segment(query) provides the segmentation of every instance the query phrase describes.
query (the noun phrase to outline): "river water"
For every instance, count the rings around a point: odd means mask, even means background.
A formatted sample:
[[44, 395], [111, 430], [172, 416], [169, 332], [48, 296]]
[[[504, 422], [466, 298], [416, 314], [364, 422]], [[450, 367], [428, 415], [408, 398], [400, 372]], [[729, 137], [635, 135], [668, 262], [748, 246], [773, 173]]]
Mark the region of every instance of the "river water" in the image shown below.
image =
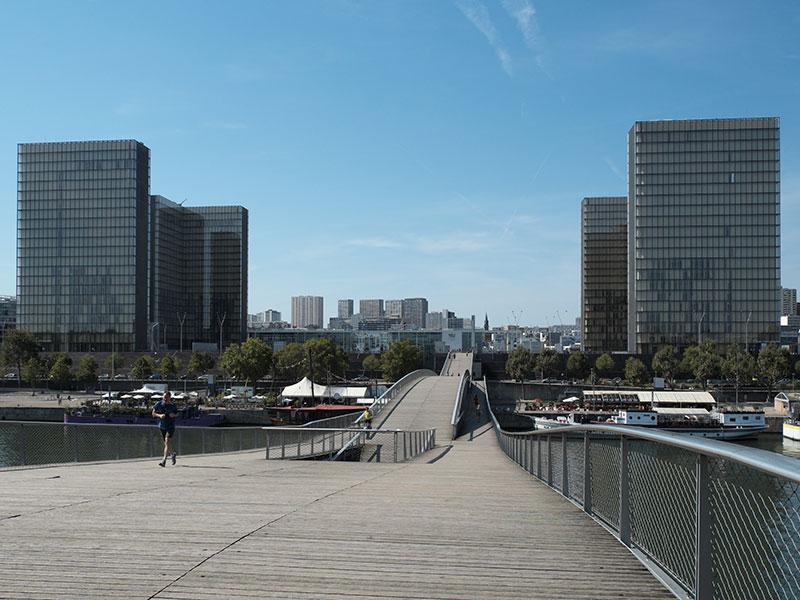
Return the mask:
[[779, 433], [771, 433], [767, 434], [761, 434], [756, 440], [745, 440], [734, 443], [765, 450], [785, 455], [794, 458], [800, 459], [800, 441], [785, 438]]

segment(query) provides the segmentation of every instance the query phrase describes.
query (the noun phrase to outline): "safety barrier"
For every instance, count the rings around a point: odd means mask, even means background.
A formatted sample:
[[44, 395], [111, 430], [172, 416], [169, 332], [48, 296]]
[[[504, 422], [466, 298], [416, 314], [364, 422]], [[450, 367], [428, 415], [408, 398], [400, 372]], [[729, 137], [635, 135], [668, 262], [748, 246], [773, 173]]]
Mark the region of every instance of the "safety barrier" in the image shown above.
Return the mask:
[[595, 517], [644, 560], [653, 562], [676, 593], [700, 600], [800, 599], [800, 460], [760, 450], [682, 434], [608, 425], [579, 425], [522, 433], [502, 431], [489, 405], [499, 445], [513, 461]]
[[[77, 424], [2, 421], [0, 425], [0, 468], [10, 468], [59, 464], [77, 462], [101, 461], [156, 457], [163, 455], [163, 441], [157, 428], [151, 425]], [[177, 427], [172, 446], [179, 455], [216, 453], [264, 448], [266, 439], [261, 427], [208, 427]]]

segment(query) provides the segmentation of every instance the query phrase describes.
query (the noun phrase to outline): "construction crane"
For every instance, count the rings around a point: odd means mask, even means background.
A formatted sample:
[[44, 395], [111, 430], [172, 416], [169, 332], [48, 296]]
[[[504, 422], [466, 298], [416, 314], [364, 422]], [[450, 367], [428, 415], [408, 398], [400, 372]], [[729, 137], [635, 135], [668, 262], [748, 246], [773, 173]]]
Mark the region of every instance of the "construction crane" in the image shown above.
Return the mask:
[[515, 327], [519, 327], [519, 317], [522, 317], [521, 316], [523, 311], [521, 310], [518, 318], [518, 316], [516, 314], [512, 309], [512, 314], [514, 318], [514, 323]]

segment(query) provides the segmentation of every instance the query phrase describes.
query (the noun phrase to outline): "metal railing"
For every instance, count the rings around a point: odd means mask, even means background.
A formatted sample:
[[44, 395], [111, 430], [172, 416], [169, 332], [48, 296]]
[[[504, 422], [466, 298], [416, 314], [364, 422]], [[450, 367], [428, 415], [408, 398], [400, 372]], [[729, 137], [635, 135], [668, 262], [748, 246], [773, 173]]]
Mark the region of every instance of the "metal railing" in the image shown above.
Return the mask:
[[597, 518], [627, 546], [656, 565], [677, 595], [702, 600], [800, 599], [800, 460], [759, 450], [682, 434], [607, 425], [581, 425], [524, 433], [502, 431], [489, 405], [499, 445], [514, 462]]
[[[378, 398], [369, 408], [373, 417], [380, 413], [387, 405], [404, 394], [411, 387], [419, 380], [425, 377], [436, 375], [433, 371], [426, 369], [419, 369], [407, 374], [397, 381]], [[359, 426], [363, 421], [363, 413], [352, 423]]]
[[[157, 428], [151, 425], [75, 424], [35, 422], [2, 421], [0, 425], [0, 468], [12, 468], [70, 463], [160, 457], [163, 453], [163, 441]], [[172, 447], [180, 455], [217, 453], [265, 448], [266, 437], [261, 427], [211, 427], [207, 428], [191, 427], [177, 427]]]
[[458, 429], [464, 413], [463, 408], [463, 402], [466, 394], [466, 390], [471, 387], [471, 371], [466, 370], [462, 373], [451, 419], [452, 433], [452, 438], [455, 439], [458, 437]]
[[400, 462], [412, 459], [435, 446], [435, 430], [408, 431], [361, 428], [308, 428], [268, 427], [264, 429], [266, 436], [266, 459], [325, 459], [334, 460], [345, 459], [366, 462]]

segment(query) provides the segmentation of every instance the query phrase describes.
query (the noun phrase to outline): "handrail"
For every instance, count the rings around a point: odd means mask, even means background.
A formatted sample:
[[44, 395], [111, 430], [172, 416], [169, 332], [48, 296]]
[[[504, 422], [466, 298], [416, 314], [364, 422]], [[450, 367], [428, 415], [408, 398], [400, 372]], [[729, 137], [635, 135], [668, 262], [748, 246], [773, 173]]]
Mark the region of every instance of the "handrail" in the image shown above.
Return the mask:
[[626, 545], [679, 596], [701, 600], [767, 598], [800, 598], [800, 578], [794, 541], [800, 537], [800, 460], [758, 449], [739, 446], [717, 440], [638, 427], [604, 424], [578, 424], [524, 432], [503, 431], [492, 409], [485, 380], [487, 404], [501, 449], [518, 465], [574, 503], [600, 522]]
[[465, 369], [461, 376], [458, 391], [454, 405], [451, 421], [453, 439], [456, 439], [459, 425], [464, 413], [463, 408], [463, 403], [464, 393], [467, 386], [471, 379], [470, 370]]
[[[405, 375], [396, 382], [369, 406], [370, 412], [374, 415], [379, 413], [382, 408], [392, 400], [409, 384], [425, 376], [435, 375], [434, 372], [428, 369], [418, 369]], [[363, 421], [363, 413], [354, 421], [355, 425]]]

